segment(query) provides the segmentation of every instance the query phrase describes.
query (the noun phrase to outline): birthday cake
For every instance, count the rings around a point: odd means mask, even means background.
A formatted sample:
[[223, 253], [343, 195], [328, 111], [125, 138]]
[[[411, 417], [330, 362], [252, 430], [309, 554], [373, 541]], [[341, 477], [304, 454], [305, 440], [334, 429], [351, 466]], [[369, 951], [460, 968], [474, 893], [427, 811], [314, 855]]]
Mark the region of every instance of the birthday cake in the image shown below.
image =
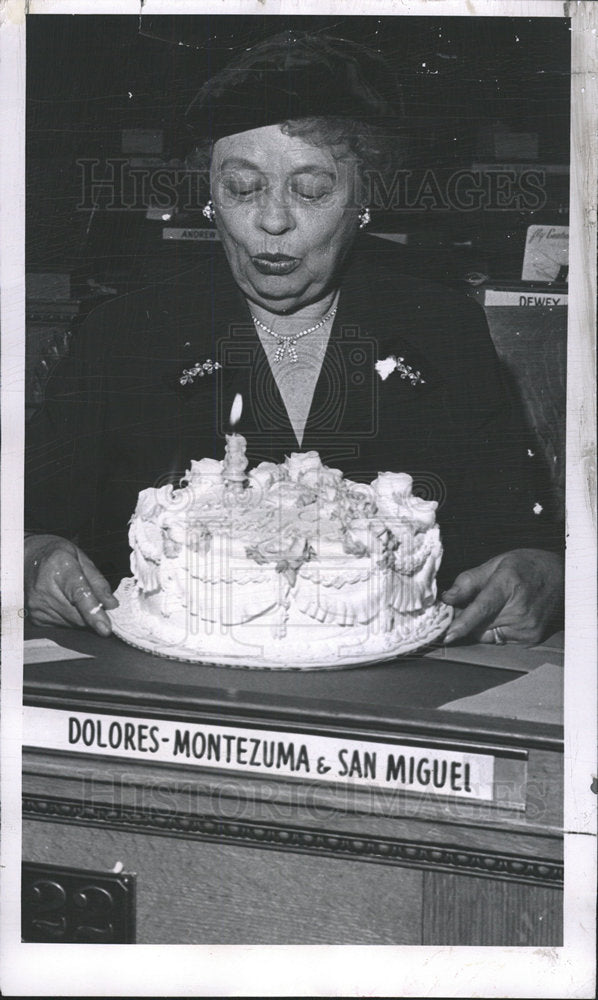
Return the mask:
[[129, 526], [132, 577], [123, 580], [116, 592], [120, 607], [110, 613], [115, 633], [127, 642], [160, 655], [206, 663], [278, 669], [324, 669], [375, 662], [417, 649], [440, 637], [451, 621], [452, 609], [437, 601], [436, 576], [443, 552], [435, 514], [437, 503], [413, 496], [411, 476], [384, 471], [370, 484], [349, 481], [340, 471], [323, 465], [317, 452], [293, 454], [281, 464], [263, 462], [246, 475], [245, 438], [228, 434], [225, 459], [193, 461], [178, 489], [170, 485], [142, 490]]

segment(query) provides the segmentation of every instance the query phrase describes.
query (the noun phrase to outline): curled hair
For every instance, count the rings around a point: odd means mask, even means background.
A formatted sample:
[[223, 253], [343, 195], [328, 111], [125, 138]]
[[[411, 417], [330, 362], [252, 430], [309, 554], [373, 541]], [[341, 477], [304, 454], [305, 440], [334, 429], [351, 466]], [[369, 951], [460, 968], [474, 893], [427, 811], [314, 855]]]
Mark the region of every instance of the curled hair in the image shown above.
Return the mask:
[[389, 171], [395, 158], [396, 138], [382, 131], [379, 126], [348, 118], [331, 118], [324, 117], [303, 119], [285, 122], [282, 127], [283, 132], [291, 136], [296, 136], [313, 145], [330, 147], [333, 157], [340, 159], [349, 153], [354, 156], [359, 170], [362, 183], [369, 172], [377, 171], [383, 174]]

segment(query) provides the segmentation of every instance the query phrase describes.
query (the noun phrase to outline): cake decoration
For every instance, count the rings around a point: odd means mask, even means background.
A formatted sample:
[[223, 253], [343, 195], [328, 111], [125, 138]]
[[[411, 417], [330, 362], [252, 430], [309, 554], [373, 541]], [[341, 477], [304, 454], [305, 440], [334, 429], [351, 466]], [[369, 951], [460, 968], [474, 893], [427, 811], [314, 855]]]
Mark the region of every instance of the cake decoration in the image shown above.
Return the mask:
[[370, 484], [347, 480], [341, 471], [323, 465], [317, 451], [291, 454], [280, 464], [262, 462], [247, 473], [246, 439], [240, 434], [226, 435], [225, 459], [192, 461], [178, 488], [168, 485], [142, 490], [129, 529], [132, 577], [122, 581], [116, 593], [121, 606], [110, 613], [115, 633], [127, 641], [161, 655], [207, 663], [279, 669], [326, 669], [379, 661], [420, 648], [441, 636], [451, 621], [452, 609], [437, 600], [436, 577], [443, 553], [436, 517], [436, 503], [414, 496], [409, 474], [383, 472]]

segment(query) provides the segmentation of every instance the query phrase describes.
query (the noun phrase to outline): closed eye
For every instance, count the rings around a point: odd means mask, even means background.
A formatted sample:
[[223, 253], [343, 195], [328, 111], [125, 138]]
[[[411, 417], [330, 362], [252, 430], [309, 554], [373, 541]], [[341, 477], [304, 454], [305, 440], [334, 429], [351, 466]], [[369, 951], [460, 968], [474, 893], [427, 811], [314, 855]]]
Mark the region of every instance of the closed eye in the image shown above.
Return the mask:
[[236, 198], [245, 199], [249, 198], [263, 190], [264, 186], [264, 182], [259, 175], [249, 176], [244, 175], [239, 172], [235, 171], [227, 174], [221, 179], [226, 192]]
[[336, 185], [336, 178], [331, 172], [317, 168], [307, 167], [295, 172], [290, 181], [291, 192], [304, 201], [311, 202], [321, 201], [333, 193]]
[[230, 185], [226, 185], [227, 191], [236, 198], [247, 199], [260, 192], [263, 190], [261, 185], [246, 187], [235, 184]]
[[297, 189], [296, 195], [303, 200], [309, 202], [316, 202], [321, 200], [328, 196], [332, 192], [328, 191], [319, 193], [315, 193], [303, 192]]

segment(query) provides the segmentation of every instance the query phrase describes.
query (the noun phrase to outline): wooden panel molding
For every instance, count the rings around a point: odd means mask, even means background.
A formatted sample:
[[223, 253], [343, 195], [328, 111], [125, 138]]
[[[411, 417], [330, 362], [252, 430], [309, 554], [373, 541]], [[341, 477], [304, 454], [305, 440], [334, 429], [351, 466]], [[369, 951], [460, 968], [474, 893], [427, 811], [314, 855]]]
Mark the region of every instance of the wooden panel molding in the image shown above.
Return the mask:
[[563, 879], [563, 865], [553, 860], [532, 858], [478, 849], [462, 848], [457, 845], [427, 844], [411, 840], [342, 833], [292, 825], [282, 825], [263, 822], [227, 820], [214, 816], [147, 808], [140, 810], [132, 806], [85, 802], [67, 798], [29, 795], [23, 798], [23, 815], [31, 820], [59, 822], [74, 825], [104, 827], [156, 835], [269, 848], [276, 850], [355, 859], [427, 870], [467, 874], [530, 884], [561, 887]]

